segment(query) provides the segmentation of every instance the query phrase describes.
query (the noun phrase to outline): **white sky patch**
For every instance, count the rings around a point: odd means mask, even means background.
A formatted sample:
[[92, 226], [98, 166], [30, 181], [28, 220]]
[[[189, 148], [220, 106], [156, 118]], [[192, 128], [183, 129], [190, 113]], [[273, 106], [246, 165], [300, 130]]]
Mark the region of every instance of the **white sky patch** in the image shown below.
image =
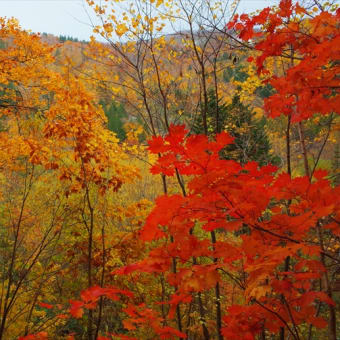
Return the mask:
[[[83, 40], [89, 40], [89, 36], [93, 35], [88, 15], [90, 15], [94, 21], [96, 21], [92, 10], [89, 8], [84, 0], [0, 0], [0, 16], [5, 17], [14, 17], [18, 19], [22, 28], [36, 32], [44, 32], [53, 34], [57, 36], [62, 35], [71, 36]], [[272, 5], [278, 1], [272, 0], [241, 0], [238, 13], [248, 12], [247, 13]]]

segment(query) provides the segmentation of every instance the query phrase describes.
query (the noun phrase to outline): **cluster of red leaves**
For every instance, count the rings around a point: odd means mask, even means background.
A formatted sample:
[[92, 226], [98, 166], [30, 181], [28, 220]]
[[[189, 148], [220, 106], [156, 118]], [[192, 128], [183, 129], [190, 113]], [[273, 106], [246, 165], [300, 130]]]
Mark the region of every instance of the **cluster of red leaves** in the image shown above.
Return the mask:
[[[145, 327], [154, 331], [160, 339], [171, 339], [175, 337], [181, 337], [185, 339], [186, 335], [171, 327], [162, 325], [162, 319], [158, 314], [158, 313], [148, 308], [143, 304], [136, 306], [129, 304], [128, 307], [123, 310], [128, 316], [123, 322], [124, 326], [127, 330], [134, 330], [138, 327]], [[84, 309], [95, 309], [99, 298], [103, 296], [113, 301], [119, 300], [119, 296], [118, 294], [133, 298], [133, 294], [131, 292], [114, 288], [102, 288], [98, 286], [93, 286], [81, 292], [81, 300], [74, 301], [70, 300], [71, 307], [69, 311], [72, 316], [76, 318], [81, 318], [83, 315]], [[136, 338], [118, 334], [111, 334], [111, 336], [122, 339], [136, 339]], [[102, 337], [102, 340], [110, 338]]]
[[48, 333], [46, 332], [39, 332], [39, 333], [27, 335], [27, 336], [20, 337], [19, 340], [48, 340]]
[[248, 306], [247, 305], [243, 306], [236, 305], [228, 308], [229, 315], [224, 317], [224, 321], [228, 326], [223, 329], [222, 333], [227, 339], [231, 339], [236, 335], [234, 334], [239, 334], [238, 340], [255, 340], [255, 335], [260, 333], [264, 327], [265, 321], [266, 316], [262, 308], [256, 305]]
[[228, 28], [237, 30], [241, 39], [246, 40], [252, 39], [256, 40], [255, 47], [260, 53], [256, 60], [257, 68], [259, 73], [267, 72], [265, 68], [265, 62], [267, 58], [281, 56], [290, 64], [290, 68], [283, 77], [273, 77], [268, 81], [275, 89], [277, 93], [265, 100], [265, 108], [269, 115], [274, 118], [283, 114], [292, 116], [292, 123], [307, 119], [316, 113], [327, 114], [334, 112], [339, 112], [340, 100], [338, 95], [340, 66], [338, 62], [340, 55], [340, 39], [339, 30], [340, 8], [335, 14], [324, 10], [314, 17], [297, 3], [293, 5], [291, 0], [281, 0], [278, 10], [274, 11], [267, 7], [257, 15], [250, 17], [245, 14], [234, 17], [233, 21], [228, 24]]
[[103, 296], [113, 301], [119, 301], [119, 294], [129, 297], [134, 297], [132, 293], [128, 291], [114, 288], [110, 287], [103, 288], [99, 286], [93, 286], [81, 292], [81, 300], [70, 300], [70, 313], [73, 317], [77, 318], [81, 318], [85, 309], [92, 309], [96, 308], [99, 298]]
[[137, 306], [130, 304], [127, 308], [123, 310], [129, 317], [129, 318], [123, 321], [124, 327], [128, 330], [134, 330], [138, 327], [146, 327], [147, 329], [151, 329], [157, 334], [157, 338], [162, 339], [172, 339], [178, 337], [182, 338], [186, 338], [186, 334], [183, 333], [171, 327], [162, 325], [163, 319], [159, 316], [157, 312], [149, 308], [147, 308], [145, 304], [141, 304]]
[[[171, 126], [168, 136], [153, 138], [149, 144], [150, 152], [162, 155], [152, 169], [155, 174], [164, 173], [171, 177], [177, 173], [191, 176], [188, 185], [189, 191], [186, 196], [176, 195], [159, 197], [141, 232], [144, 241], [163, 240], [160, 245], [151, 251], [148, 258], [139, 263], [120, 270], [123, 275], [136, 270], [157, 273], [167, 273], [168, 282], [176, 287], [178, 301], [183, 302], [190, 293], [209, 290], [218, 282], [223, 285], [223, 279], [219, 272], [246, 272], [241, 284], [245, 299], [251, 306], [235, 306], [229, 309], [223, 333], [231, 338], [231, 332], [245, 339], [252, 339], [249, 334], [255, 334], [265, 327], [273, 332], [278, 332], [280, 327], [289, 325], [292, 319], [297, 326], [306, 321], [317, 327], [325, 327], [325, 321], [316, 316], [314, 301], [318, 300], [330, 304], [334, 303], [325, 293], [313, 291], [312, 280], [320, 278], [325, 269], [318, 259], [321, 249], [312, 242], [310, 237], [319, 221], [331, 215], [337, 221], [340, 216], [340, 189], [331, 187], [324, 171], [316, 172], [312, 184], [307, 177], [292, 178], [287, 174], [275, 175], [276, 168], [272, 166], [259, 167], [254, 161], [242, 167], [236, 162], [219, 159], [219, 151], [233, 140], [225, 133], [219, 134], [213, 142], [203, 135], [186, 137], [188, 131], [182, 126]], [[216, 230], [232, 233], [248, 227], [238, 243], [227, 238], [218, 240], [214, 244], [209, 238], [209, 231]], [[193, 257], [219, 260], [215, 262], [179, 267], [176, 274], [171, 273], [171, 259], [176, 258], [183, 264], [191, 263]], [[282, 272], [279, 268], [288, 256], [294, 264], [289, 272]], [[198, 225], [207, 232], [205, 238], [196, 236], [191, 230]], [[336, 223], [330, 221], [322, 227], [340, 233]], [[254, 323], [245, 322], [250, 318]], [[269, 314], [263, 319], [263, 313]], [[170, 235], [173, 242], [168, 242]], [[241, 259], [243, 268], [239, 267]], [[245, 313], [245, 318], [239, 317]]]
[[[168, 136], [153, 138], [149, 144], [150, 153], [163, 154], [151, 170], [154, 174], [165, 173], [169, 176], [180, 174], [190, 175], [189, 192], [186, 196], [175, 195], [159, 197], [141, 232], [141, 238], [146, 241], [164, 241], [150, 252], [148, 257], [142, 261], [119, 269], [115, 274], [127, 275], [135, 271], [154, 273], [166, 273], [168, 282], [177, 288], [169, 303], [170, 307], [169, 318], [173, 317], [176, 306], [180, 303], [190, 303], [192, 292], [202, 292], [210, 289], [218, 283], [224, 284], [219, 270], [235, 273], [244, 271], [243, 280], [240, 284], [245, 299], [250, 305], [232, 307], [228, 309], [223, 334], [231, 339], [236, 333], [239, 338], [251, 339], [265, 327], [275, 333], [283, 326], [289, 327], [290, 319], [297, 325], [307, 321], [317, 327], [325, 327], [325, 321], [316, 315], [314, 301], [318, 300], [330, 304], [334, 303], [325, 293], [313, 291], [312, 280], [320, 278], [324, 271], [321, 261], [315, 260], [320, 254], [320, 248], [310, 241], [310, 235], [318, 222], [328, 216], [334, 217], [322, 226], [338, 235], [339, 231], [335, 221], [340, 217], [339, 204], [340, 188], [333, 188], [325, 177], [328, 173], [321, 171], [315, 173], [315, 181], [311, 183], [307, 177], [292, 178], [286, 174], [275, 176], [276, 167], [270, 166], [260, 168], [254, 161], [242, 167], [236, 162], [219, 159], [219, 151], [233, 140], [225, 133], [219, 134], [213, 142], [205, 136], [186, 136], [188, 131], [182, 126], [171, 126]], [[131, 305], [125, 312], [132, 318], [125, 321], [125, 328], [132, 330], [142, 324], [150, 326], [160, 337], [174, 335], [173, 331], [158, 327], [160, 318], [151, 310], [143, 306], [135, 307]], [[212, 243], [208, 233], [216, 229], [231, 233], [246, 227], [251, 231], [243, 234], [239, 243], [227, 238]], [[191, 263], [193, 257], [219, 260], [188, 266], [180, 266], [175, 274], [171, 272], [172, 259], [176, 258], [182, 264]], [[289, 255], [294, 264], [289, 272], [283, 272], [278, 269]], [[207, 233], [205, 238], [195, 236], [192, 230], [199, 224]], [[286, 202], [290, 202], [288, 211]], [[173, 242], [168, 242], [170, 235]]]

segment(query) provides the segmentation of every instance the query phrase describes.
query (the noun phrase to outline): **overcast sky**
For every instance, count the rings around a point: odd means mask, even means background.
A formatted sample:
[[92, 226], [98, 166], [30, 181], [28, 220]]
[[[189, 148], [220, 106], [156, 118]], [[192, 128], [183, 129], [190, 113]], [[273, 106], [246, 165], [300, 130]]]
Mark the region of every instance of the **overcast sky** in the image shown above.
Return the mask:
[[[25, 29], [29, 29], [35, 32], [44, 32], [51, 33], [55, 35], [69, 35], [87, 41], [92, 33], [92, 29], [88, 26], [89, 20], [86, 11], [85, 0], [0, 0], [0, 16], [15, 17], [19, 20], [21, 26]], [[271, 4], [275, 0], [242, 0], [239, 8], [239, 12], [251, 12], [257, 9], [261, 9]]]

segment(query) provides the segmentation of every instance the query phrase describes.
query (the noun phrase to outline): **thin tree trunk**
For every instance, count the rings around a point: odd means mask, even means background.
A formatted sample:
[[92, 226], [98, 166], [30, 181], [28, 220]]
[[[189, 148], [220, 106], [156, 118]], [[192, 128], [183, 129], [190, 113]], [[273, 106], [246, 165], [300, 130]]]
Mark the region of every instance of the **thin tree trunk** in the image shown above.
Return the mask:
[[291, 155], [290, 138], [291, 118], [291, 115], [289, 115], [288, 118], [286, 132], [286, 155], [287, 169], [287, 173], [288, 173], [290, 177], [292, 172], [291, 169]]
[[307, 151], [306, 146], [304, 132], [303, 126], [302, 122], [299, 122], [298, 125], [299, 137], [302, 151], [304, 163], [305, 175], [309, 177], [308, 178], [310, 177], [310, 171], [308, 161]]
[[[216, 329], [218, 337], [219, 340], [223, 340], [223, 336], [221, 332], [222, 324], [222, 320], [221, 303], [220, 286], [218, 281], [215, 286], [215, 296], [216, 316]], [[211, 237], [213, 245], [213, 248], [215, 248], [214, 246], [216, 242], [216, 235], [215, 231], [211, 231]], [[218, 259], [214, 257], [214, 264], [217, 264]]]
[[[93, 233], [94, 221], [93, 210], [91, 206], [90, 211], [90, 225], [88, 241], [88, 266], [87, 270], [88, 282], [88, 288], [92, 286], [92, 261], [93, 241]], [[88, 313], [88, 340], [93, 340], [93, 310], [89, 308]]]
[[210, 335], [208, 330], [206, 326], [205, 312], [204, 310], [202, 298], [201, 293], [200, 291], [198, 294], [198, 300], [200, 316], [200, 320], [202, 324], [203, 335], [205, 340], [210, 340]]
[[[182, 321], [180, 305], [179, 303], [176, 307], [176, 316], [177, 326], [179, 331], [182, 332]], [[175, 257], [173, 257], [172, 260], [172, 270], [173, 274], [176, 274], [177, 272], [177, 262]], [[166, 176], [162, 174], [163, 190], [164, 194], [167, 194], [167, 189]], [[174, 241], [173, 237], [171, 235], [170, 238], [171, 243], [175, 242]], [[184, 187], [181, 186], [184, 195], [185, 195], [185, 191]], [[177, 169], [176, 170], [176, 174], [179, 176]], [[177, 288], [175, 288], [175, 293], [177, 290]], [[179, 177], [176, 177], [178, 178], [179, 181]]]
[[[3, 314], [1, 315], [0, 334], [0, 340], [2, 340], [5, 332], [7, 318], [12, 305], [10, 301], [9, 303], [11, 293], [11, 289], [13, 282], [14, 271], [15, 267], [15, 263], [17, 259], [17, 246], [18, 246], [20, 230], [26, 201], [28, 197], [32, 184], [34, 170], [33, 166], [27, 184], [27, 178], [25, 178], [25, 184], [22, 202], [20, 208], [20, 212], [14, 235], [14, 242], [12, 251], [10, 264], [8, 272], [8, 282], [4, 301]], [[26, 162], [26, 174], [28, 174], [28, 167]], [[17, 288], [16, 292], [18, 290], [18, 286]]]
[[[329, 340], [337, 340], [336, 331], [336, 313], [335, 306], [333, 305], [328, 305], [329, 310], [328, 331], [328, 336]], [[325, 268], [326, 268], [326, 263], [325, 254], [324, 256], [325, 249], [323, 241], [323, 237], [321, 227], [319, 223], [317, 223], [317, 229], [319, 240], [320, 246], [322, 251], [321, 256], [321, 261]], [[330, 299], [332, 299], [332, 289], [331, 285], [329, 281], [328, 273], [326, 270], [323, 276], [324, 284], [326, 292]]]
[[263, 328], [260, 335], [260, 340], [266, 340], [266, 334], [264, 326]]
[[214, 82], [215, 100], [215, 114], [216, 124], [216, 128], [215, 130], [216, 134], [221, 132], [219, 109], [219, 98], [218, 93], [217, 74], [217, 66], [216, 64], [217, 62], [215, 57], [213, 67]]
[[[101, 234], [102, 242], [102, 270], [100, 282], [100, 287], [104, 287], [105, 274], [106, 256], [105, 237], [105, 223], [103, 223], [102, 228]], [[96, 324], [96, 328], [95, 339], [98, 337], [101, 324], [102, 320], [103, 306], [103, 297], [101, 296], [99, 300], [99, 306], [98, 319]]]
[[[311, 324], [310, 323], [309, 328], [307, 340], [311, 340], [312, 338], [313, 325]], [[318, 305], [317, 310], [315, 316], [316, 317], [318, 317], [321, 310], [321, 301], [318, 301]], [[319, 291], [322, 291], [322, 282], [320, 278], [319, 283]]]
[[[85, 198], [86, 202], [90, 215], [90, 222], [88, 226], [84, 217], [84, 222], [88, 229], [88, 238], [87, 269], [88, 289], [92, 286], [93, 281], [92, 280], [92, 262], [93, 244], [94, 222], [94, 210], [92, 206], [90, 196], [88, 184], [86, 179], [86, 175], [84, 165], [83, 163], [83, 169], [85, 180]], [[93, 310], [89, 308], [88, 313], [87, 334], [88, 340], [93, 340]]]
[[[284, 270], [286, 273], [289, 269], [290, 263], [290, 257], [288, 257], [290, 256], [286, 257], [284, 266]], [[284, 340], [285, 338], [285, 329], [286, 328], [282, 327], [280, 329], [280, 340]], [[282, 303], [284, 301], [284, 297], [282, 294], [281, 299]]]

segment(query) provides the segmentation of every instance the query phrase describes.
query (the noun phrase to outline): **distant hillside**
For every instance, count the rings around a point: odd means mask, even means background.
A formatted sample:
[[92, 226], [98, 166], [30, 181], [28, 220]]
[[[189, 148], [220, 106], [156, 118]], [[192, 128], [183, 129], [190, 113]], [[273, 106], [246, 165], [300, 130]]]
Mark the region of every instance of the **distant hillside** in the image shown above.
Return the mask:
[[78, 42], [86, 44], [89, 42], [85, 40], [81, 40], [76, 37], [74, 37], [67, 35], [62, 35], [56, 36], [52, 34], [44, 32], [42, 33], [41, 34], [41, 38], [43, 42], [50, 44], [63, 43], [67, 41], [74, 42], [78, 43]]

